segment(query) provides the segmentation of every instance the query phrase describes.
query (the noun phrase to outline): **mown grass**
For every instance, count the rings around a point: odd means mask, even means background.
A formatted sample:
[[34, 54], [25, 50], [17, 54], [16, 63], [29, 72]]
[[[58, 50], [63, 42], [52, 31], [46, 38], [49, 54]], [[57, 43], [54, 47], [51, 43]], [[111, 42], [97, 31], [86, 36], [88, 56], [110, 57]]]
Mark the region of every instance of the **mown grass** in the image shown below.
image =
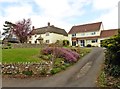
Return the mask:
[[[40, 53], [40, 50], [42, 49], [38, 48], [17, 48], [15, 49], [2, 49], [2, 62], [5, 63], [11, 63], [26, 62], [40, 62], [43, 60], [39, 57]], [[89, 53], [91, 50], [90, 48], [80, 48], [80, 56], [82, 57]]]
[[38, 48], [17, 48], [15, 49], [2, 49], [2, 62], [5, 63], [3, 62], [9, 63], [24, 62], [41, 62], [40, 58], [38, 57], [40, 52], [40, 49]]

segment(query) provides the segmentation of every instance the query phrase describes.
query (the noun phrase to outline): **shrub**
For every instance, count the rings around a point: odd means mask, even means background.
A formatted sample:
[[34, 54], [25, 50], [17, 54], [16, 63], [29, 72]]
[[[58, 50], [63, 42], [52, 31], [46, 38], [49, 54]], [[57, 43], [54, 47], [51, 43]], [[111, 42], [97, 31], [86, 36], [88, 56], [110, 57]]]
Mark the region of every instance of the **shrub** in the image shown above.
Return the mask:
[[91, 44], [88, 44], [87, 47], [91, 47]]
[[50, 72], [51, 74], [55, 74], [61, 71], [61, 68], [53, 68]]
[[33, 71], [23, 71], [22, 73], [29, 76], [33, 75]]
[[66, 68], [66, 67], [67, 66], [63, 65], [59, 67], [63, 70], [67, 69]]
[[64, 58], [66, 61], [71, 62], [76, 62], [79, 58], [79, 54], [71, 50], [66, 48], [52, 47], [48, 47], [44, 49], [43, 48], [42, 53], [46, 55], [48, 54], [52, 54], [57, 58]]
[[105, 66], [106, 64], [105, 69], [106, 73], [111, 76], [118, 77], [120, 76], [120, 34], [117, 35], [112, 37], [112, 38], [104, 40], [103, 42], [102, 40], [102, 46], [107, 48], [106, 55], [105, 54], [106, 59], [105, 57], [106, 61], [105, 59]]
[[69, 41], [67, 40], [63, 40], [63, 46], [69, 46]]

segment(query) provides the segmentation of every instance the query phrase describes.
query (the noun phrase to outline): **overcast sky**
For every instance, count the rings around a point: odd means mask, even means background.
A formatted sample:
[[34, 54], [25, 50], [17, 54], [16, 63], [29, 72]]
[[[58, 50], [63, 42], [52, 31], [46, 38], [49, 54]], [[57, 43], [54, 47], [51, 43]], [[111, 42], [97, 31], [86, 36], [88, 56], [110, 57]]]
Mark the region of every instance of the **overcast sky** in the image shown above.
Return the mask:
[[31, 18], [32, 24], [32, 26], [35, 26], [35, 28], [47, 26], [47, 23], [50, 22], [52, 26], [53, 25], [64, 29], [68, 32], [72, 26], [77, 25], [89, 23], [94, 22], [98, 22], [102, 21], [105, 29], [110, 29], [117, 28], [118, 26], [118, 1], [120, 0], [0, 0], [0, 30], [4, 29], [3, 28], [3, 25], [5, 21], [9, 21], [15, 23], [15, 22], [23, 19], [24, 18], [26, 19]]

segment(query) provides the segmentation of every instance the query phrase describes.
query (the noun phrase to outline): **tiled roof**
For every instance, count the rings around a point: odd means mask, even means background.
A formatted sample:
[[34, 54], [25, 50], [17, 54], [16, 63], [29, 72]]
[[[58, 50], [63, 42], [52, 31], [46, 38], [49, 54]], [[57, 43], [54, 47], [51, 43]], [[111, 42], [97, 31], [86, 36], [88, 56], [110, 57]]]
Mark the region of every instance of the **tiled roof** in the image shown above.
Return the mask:
[[86, 24], [75, 26], [74, 25], [68, 33], [69, 34], [78, 33], [83, 32], [87, 32], [96, 31], [100, 30], [100, 29], [102, 22], [98, 22], [94, 23]]
[[40, 28], [39, 28], [32, 30], [31, 34], [45, 34], [47, 32], [60, 34], [66, 36], [68, 35], [66, 31], [63, 29], [53, 26], [48, 26]]
[[80, 37], [76, 39], [88, 39], [86, 40], [92, 39], [96, 39], [100, 37], [98, 36], [93, 36], [89, 37]]
[[118, 30], [116, 29], [111, 29], [109, 30], [105, 30], [101, 31], [100, 39], [101, 38], [110, 37], [118, 34]]

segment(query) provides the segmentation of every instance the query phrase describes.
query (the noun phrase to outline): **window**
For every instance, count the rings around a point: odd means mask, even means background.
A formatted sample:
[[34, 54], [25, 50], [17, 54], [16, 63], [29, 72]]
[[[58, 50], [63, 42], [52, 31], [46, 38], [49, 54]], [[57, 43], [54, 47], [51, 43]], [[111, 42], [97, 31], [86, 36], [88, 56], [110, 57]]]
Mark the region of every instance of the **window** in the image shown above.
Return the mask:
[[28, 42], [31, 43], [31, 41]]
[[93, 32], [92, 31], [91, 35], [95, 35], [97, 33]]
[[31, 38], [31, 36], [28, 37]]
[[72, 34], [72, 37], [76, 37], [76, 34]]
[[92, 39], [92, 43], [96, 43], [97, 41], [97, 39], [93, 40]]
[[37, 37], [37, 35], [34, 36]]
[[46, 43], [49, 43], [49, 40], [46, 40]]
[[37, 41], [37, 39], [35, 42], [36, 45]]
[[85, 34], [86, 33], [81, 33], [81, 36], [84, 36]]
[[76, 46], [76, 41], [72, 41], [72, 46]]
[[46, 36], [49, 36], [49, 32], [46, 32]]
[[84, 40], [80, 40], [80, 46], [83, 47], [85, 46], [85, 41]]

